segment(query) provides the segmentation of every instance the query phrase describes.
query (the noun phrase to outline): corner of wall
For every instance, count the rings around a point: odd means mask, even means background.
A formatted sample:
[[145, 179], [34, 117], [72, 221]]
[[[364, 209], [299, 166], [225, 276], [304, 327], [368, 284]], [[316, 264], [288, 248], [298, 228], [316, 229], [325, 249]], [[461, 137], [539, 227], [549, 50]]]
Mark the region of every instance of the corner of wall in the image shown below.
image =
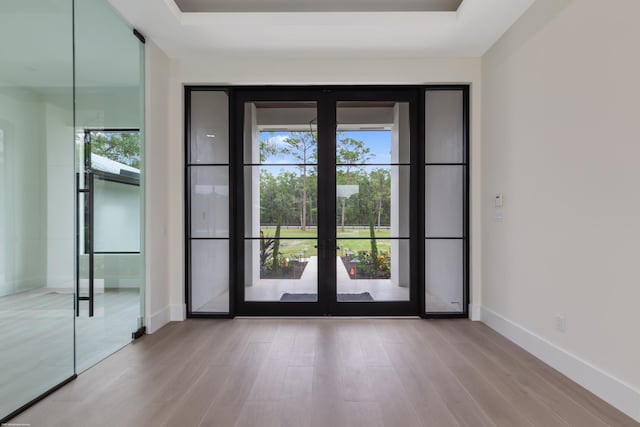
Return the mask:
[[482, 124], [482, 72], [481, 61], [479, 57], [474, 70], [475, 78], [470, 87], [470, 118], [470, 142], [469, 153], [471, 181], [469, 192], [470, 202], [470, 216], [469, 220], [470, 232], [470, 298], [469, 311], [471, 320], [480, 320], [480, 307], [482, 303], [482, 286], [483, 282], [482, 267], [482, 240], [483, 236], [482, 223], [482, 203], [483, 199], [482, 186], [483, 173], [482, 150], [483, 145]]
[[186, 318], [186, 304], [172, 304], [170, 307], [170, 320], [173, 321], [184, 321]]
[[[168, 147], [168, 163], [167, 167], [168, 175], [172, 177], [168, 184], [168, 195], [169, 205], [168, 209], [169, 215], [168, 221], [169, 235], [169, 259], [168, 266], [169, 270], [168, 279], [170, 284], [169, 301], [172, 306], [184, 305], [185, 273], [184, 202], [184, 132], [183, 113], [184, 109], [183, 90], [183, 79], [178, 73], [179, 64], [177, 60], [170, 60], [169, 73], [169, 114], [168, 134], [171, 142]], [[178, 320], [184, 320], [184, 314], [182, 316]]]
[[171, 321], [170, 311], [170, 307], [168, 306], [148, 316], [146, 323], [146, 329], [148, 334], [152, 334], [160, 329]]
[[167, 189], [171, 180], [167, 173], [169, 142], [169, 107], [170, 59], [152, 40], [148, 39], [145, 48], [145, 151], [144, 155], [145, 207], [145, 278], [146, 302], [145, 313], [147, 330], [151, 333], [170, 321], [170, 260], [169, 255], [170, 239], [168, 227], [170, 202]]
[[482, 315], [481, 317], [482, 308], [480, 304], [475, 304], [471, 303], [473, 304], [469, 304], [469, 312], [470, 320], [475, 321], [482, 321]]

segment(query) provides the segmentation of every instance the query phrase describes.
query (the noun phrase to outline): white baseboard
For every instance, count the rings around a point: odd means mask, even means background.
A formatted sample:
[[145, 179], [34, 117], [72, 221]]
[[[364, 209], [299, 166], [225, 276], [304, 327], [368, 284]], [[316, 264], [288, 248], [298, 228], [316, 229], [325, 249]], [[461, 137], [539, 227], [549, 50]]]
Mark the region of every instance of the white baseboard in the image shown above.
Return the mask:
[[184, 304], [168, 305], [160, 310], [150, 315], [146, 323], [147, 333], [151, 334], [155, 332], [171, 321], [184, 321], [186, 317], [186, 307]]
[[146, 332], [150, 334], [154, 333], [165, 325], [170, 322], [170, 307], [168, 306], [164, 308], [149, 316], [149, 317], [146, 323]]
[[640, 391], [630, 385], [575, 355], [561, 348], [542, 337], [530, 331], [495, 312], [485, 307], [481, 307], [481, 318], [483, 322], [493, 329], [596, 395], [632, 418], [640, 422]]
[[170, 320], [173, 321], [184, 321], [186, 318], [186, 305], [184, 304], [174, 304], [169, 306], [170, 310]]

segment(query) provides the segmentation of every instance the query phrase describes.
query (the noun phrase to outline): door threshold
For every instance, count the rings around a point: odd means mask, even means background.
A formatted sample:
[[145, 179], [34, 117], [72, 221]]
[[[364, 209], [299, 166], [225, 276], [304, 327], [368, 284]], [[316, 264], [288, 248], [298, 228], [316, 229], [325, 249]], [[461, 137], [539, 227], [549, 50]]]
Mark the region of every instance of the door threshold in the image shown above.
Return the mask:
[[237, 316], [233, 318], [238, 319], [324, 319], [328, 320], [337, 319], [343, 320], [348, 319], [358, 320], [367, 319], [421, 319], [421, 316], [283, 316], [276, 315], [272, 316]]

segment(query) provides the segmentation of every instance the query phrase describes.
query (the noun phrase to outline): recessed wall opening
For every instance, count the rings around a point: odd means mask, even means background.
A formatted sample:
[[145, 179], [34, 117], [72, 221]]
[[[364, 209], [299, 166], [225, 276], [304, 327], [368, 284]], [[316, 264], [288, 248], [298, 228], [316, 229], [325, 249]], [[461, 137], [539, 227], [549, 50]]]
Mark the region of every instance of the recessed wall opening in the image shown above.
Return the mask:
[[453, 12], [457, 11], [463, 0], [345, 0], [341, 1], [331, 0], [320, 1], [308, 0], [273, 0], [268, 2], [257, 0], [174, 0], [181, 12], [194, 13], [237, 12], [390, 12], [394, 11], [401, 12]]
[[462, 317], [467, 315], [468, 294], [467, 173], [467, 131], [468, 86], [432, 87], [235, 88], [186, 88], [187, 266], [187, 301], [189, 316], [278, 315], [410, 315]]

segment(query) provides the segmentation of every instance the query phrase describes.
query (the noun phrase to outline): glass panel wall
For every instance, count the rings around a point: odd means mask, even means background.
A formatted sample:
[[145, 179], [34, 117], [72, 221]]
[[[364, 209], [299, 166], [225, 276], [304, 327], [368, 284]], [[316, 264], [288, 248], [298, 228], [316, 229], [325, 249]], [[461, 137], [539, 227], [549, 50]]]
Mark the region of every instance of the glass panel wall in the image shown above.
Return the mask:
[[425, 274], [426, 280], [425, 307], [426, 313], [466, 313], [465, 286], [467, 272], [466, 259], [467, 236], [466, 229], [467, 193], [466, 182], [468, 170], [465, 135], [465, 92], [461, 90], [434, 90], [426, 90], [425, 121], [425, 229], [426, 233], [425, 250]]
[[143, 179], [144, 64], [143, 45], [133, 36], [132, 31], [104, 0], [7, 0], [0, 2], [0, 184], [0, 380], [0, 419], [126, 344], [142, 322], [144, 280], [143, 245]]
[[187, 249], [189, 256], [189, 282], [188, 309], [190, 313], [203, 313], [224, 314], [229, 312], [229, 261], [230, 240], [229, 195], [229, 119], [228, 96], [225, 91], [189, 91], [187, 98], [189, 117], [189, 139], [187, 145], [187, 177], [189, 192], [188, 212]]
[[0, 6], [0, 132], [0, 420], [74, 374], [74, 218], [73, 111], [72, 0], [2, 0]]
[[143, 185], [144, 155], [143, 151], [144, 131], [144, 45], [132, 34], [132, 30], [104, 0], [84, 0], [75, 2], [75, 130], [77, 149], [76, 163], [79, 192], [78, 218], [80, 234], [78, 240], [78, 311], [76, 334], [77, 372], [86, 369], [131, 341], [132, 334], [142, 326], [144, 293], [144, 267], [143, 238], [144, 190]]

